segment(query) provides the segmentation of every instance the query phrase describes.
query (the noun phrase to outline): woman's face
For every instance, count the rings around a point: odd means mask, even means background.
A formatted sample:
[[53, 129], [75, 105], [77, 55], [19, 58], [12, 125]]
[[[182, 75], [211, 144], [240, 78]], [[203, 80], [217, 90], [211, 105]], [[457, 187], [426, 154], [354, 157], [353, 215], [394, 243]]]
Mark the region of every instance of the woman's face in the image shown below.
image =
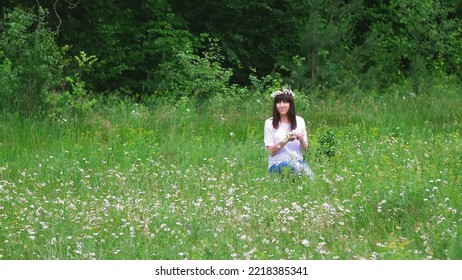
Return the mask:
[[280, 102], [276, 103], [276, 107], [278, 111], [281, 116], [286, 116], [288, 113], [290, 108], [290, 104], [289, 102], [285, 100], [281, 100]]

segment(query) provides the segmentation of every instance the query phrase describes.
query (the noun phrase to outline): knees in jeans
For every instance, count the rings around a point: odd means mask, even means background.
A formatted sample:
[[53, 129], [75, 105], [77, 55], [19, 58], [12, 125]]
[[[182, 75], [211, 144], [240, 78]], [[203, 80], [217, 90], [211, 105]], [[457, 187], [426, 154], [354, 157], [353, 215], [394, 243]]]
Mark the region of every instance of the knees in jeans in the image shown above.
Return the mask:
[[274, 164], [270, 166], [269, 171], [270, 174], [284, 174], [286, 173], [293, 174], [301, 176], [307, 176], [312, 179], [314, 179], [314, 174], [311, 170], [309, 166], [303, 161], [301, 160], [297, 160], [299, 161], [282, 161]]

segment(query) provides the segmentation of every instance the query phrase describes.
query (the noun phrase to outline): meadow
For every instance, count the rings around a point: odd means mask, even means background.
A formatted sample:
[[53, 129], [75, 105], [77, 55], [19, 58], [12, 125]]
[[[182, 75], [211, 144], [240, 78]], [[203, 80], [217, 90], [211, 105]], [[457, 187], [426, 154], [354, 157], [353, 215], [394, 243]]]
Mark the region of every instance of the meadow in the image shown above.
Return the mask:
[[[1, 114], [0, 126], [0, 260], [23, 259], [96, 259], [100, 260], [123, 259], [165, 260], [170, 259], [288, 259], [340, 260], [369, 259], [462, 259], [462, 96], [457, 86], [434, 86], [419, 96], [400, 86], [386, 94], [361, 94], [313, 96], [301, 93], [296, 96], [297, 113], [306, 120], [310, 144], [306, 160], [316, 175], [316, 179], [271, 176], [267, 174], [267, 153], [263, 146], [263, 123], [270, 116], [272, 103], [270, 96], [255, 94], [239, 98], [218, 96], [200, 105], [186, 99], [176, 103], [146, 102], [139, 104], [126, 100], [114, 100], [101, 103], [95, 111], [75, 119], [44, 120], [25, 118], [12, 114]], [[330, 136], [332, 146], [322, 141]]]

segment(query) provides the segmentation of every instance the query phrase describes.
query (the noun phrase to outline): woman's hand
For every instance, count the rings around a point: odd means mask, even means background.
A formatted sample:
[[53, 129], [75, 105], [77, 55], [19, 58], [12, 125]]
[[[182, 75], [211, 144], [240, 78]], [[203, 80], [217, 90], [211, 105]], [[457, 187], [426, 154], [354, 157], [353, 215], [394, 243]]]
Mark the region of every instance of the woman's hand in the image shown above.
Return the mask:
[[293, 132], [288, 132], [290, 133], [287, 133], [282, 141], [282, 142], [287, 143], [291, 141], [295, 140], [296, 136]]
[[286, 138], [288, 142], [293, 141], [297, 139], [298, 139], [296, 134], [294, 134], [290, 133], [287, 137], [288, 138]]
[[304, 138], [304, 137], [303, 133], [294, 132], [290, 132], [284, 137], [286, 138], [282, 141], [288, 142], [296, 140], [302, 141]]

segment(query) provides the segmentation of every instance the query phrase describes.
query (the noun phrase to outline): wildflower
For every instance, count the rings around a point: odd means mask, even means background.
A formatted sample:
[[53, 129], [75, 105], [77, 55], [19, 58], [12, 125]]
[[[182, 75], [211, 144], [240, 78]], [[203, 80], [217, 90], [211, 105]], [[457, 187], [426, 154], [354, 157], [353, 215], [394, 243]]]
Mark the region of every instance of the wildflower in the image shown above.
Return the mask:
[[80, 254], [81, 256], [83, 248], [84, 244], [82, 243], [77, 243], [77, 247], [75, 251], [76, 254]]
[[291, 90], [286, 88], [282, 88], [284, 89], [281, 89], [274, 91], [271, 93], [271, 97], [273, 97], [273, 98], [279, 95], [284, 95], [284, 94], [288, 95], [292, 95], [290, 96], [295, 97], [295, 93]]
[[31, 236], [33, 236], [37, 233], [32, 229], [28, 229], [28, 234]]
[[289, 138], [294, 137], [302, 132], [298, 130], [293, 130], [291, 131], [285, 135], [285, 136], [282, 141], [284, 142], [288, 142], [289, 140]]
[[254, 254], [256, 252], [256, 248], [255, 247], [253, 248], [249, 251], [244, 253], [245, 258], [248, 260], [250, 260], [253, 253]]
[[295, 202], [294, 202], [291, 204], [294, 209], [297, 213], [299, 213], [303, 211], [303, 208], [300, 206]]

